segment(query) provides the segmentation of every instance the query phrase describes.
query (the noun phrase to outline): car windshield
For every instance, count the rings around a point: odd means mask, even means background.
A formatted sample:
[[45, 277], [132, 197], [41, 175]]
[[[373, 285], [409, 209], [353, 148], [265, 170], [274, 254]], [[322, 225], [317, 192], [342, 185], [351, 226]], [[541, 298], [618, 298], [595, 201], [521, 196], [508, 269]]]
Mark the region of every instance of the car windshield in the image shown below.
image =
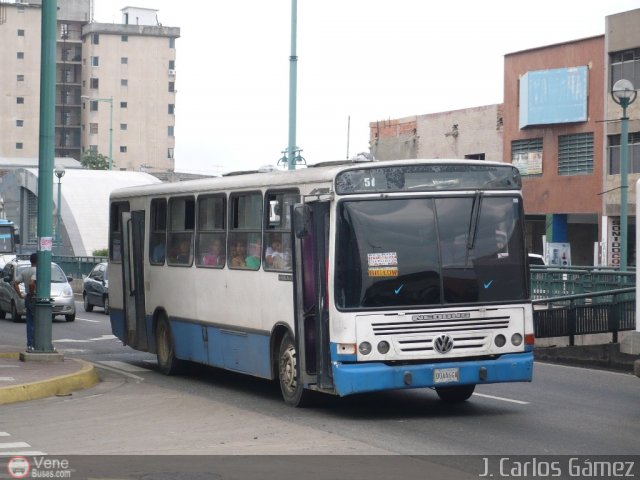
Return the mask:
[[528, 298], [522, 219], [522, 201], [516, 196], [483, 196], [479, 193], [473, 196], [346, 201], [341, 202], [338, 209], [338, 233], [336, 257], [335, 297], [338, 308], [350, 309], [357, 308], [411, 307], [444, 304], [480, 303], [522, 300]]
[[62, 269], [56, 264], [51, 263], [51, 283], [66, 283], [67, 279]]

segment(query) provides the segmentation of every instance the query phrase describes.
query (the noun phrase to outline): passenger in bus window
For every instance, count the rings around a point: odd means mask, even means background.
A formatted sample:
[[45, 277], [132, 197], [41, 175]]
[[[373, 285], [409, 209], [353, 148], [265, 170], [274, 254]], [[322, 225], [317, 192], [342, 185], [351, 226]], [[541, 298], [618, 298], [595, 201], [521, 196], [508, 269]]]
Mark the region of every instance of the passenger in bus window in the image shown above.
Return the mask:
[[233, 246], [232, 257], [231, 262], [231, 266], [237, 268], [246, 268], [246, 243], [242, 240], [236, 240]]
[[289, 265], [287, 257], [282, 249], [282, 244], [281, 235], [272, 235], [271, 240], [271, 245], [266, 249], [265, 256], [265, 260], [267, 267], [279, 270], [287, 269]]
[[177, 248], [176, 247], [172, 256], [172, 263], [181, 264], [191, 264], [191, 243], [189, 239], [184, 239], [179, 242]]
[[165, 246], [164, 241], [161, 241], [161, 242], [155, 245], [152, 251], [151, 258], [153, 263], [164, 263], [165, 259]]
[[224, 265], [225, 257], [222, 251], [222, 241], [218, 238], [214, 238], [211, 242], [209, 247], [209, 251], [203, 255], [202, 262], [203, 265], [212, 266], [220, 266]]

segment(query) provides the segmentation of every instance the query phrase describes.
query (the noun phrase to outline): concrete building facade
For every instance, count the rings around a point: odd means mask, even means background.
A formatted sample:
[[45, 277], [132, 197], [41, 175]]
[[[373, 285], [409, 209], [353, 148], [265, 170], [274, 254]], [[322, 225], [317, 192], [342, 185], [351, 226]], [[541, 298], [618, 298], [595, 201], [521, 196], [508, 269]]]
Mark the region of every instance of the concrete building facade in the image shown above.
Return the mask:
[[[175, 40], [181, 35], [178, 27], [164, 27], [157, 22], [157, 10], [128, 7], [123, 10], [123, 24], [108, 24], [92, 23], [91, 0], [58, 0], [56, 63], [55, 156], [80, 160], [84, 153], [92, 150], [108, 157], [111, 150], [113, 162], [118, 169], [167, 172], [174, 169], [176, 82], [176, 57]], [[0, 100], [0, 128], [3, 133], [0, 137], [0, 158], [32, 158], [38, 156], [40, 75], [41, 0], [32, 0], [28, 3], [2, 3], [4, 22], [0, 24], [1, 57], [3, 66], [0, 70], [0, 89], [4, 92]]]
[[502, 161], [502, 134], [503, 128], [502, 105], [490, 105], [466, 109], [372, 122], [370, 124], [370, 150], [377, 160], [429, 158], [462, 158], [498, 161]]
[[[637, 91], [640, 87], [640, 8], [605, 17], [605, 55], [606, 67], [603, 91], [604, 102], [605, 134], [603, 174], [604, 182], [602, 199], [603, 203], [602, 232], [601, 237], [603, 257], [607, 259], [608, 264], [615, 266], [619, 263], [617, 234], [620, 220], [620, 141], [622, 108], [614, 102], [610, 93], [616, 81], [624, 78], [631, 81]], [[635, 264], [636, 219], [635, 212], [636, 183], [640, 178], [640, 99], [636, 99], [627, 110], [628, 124], [628, 240], [627, 250], [629, 264]]]
[[504, 63], [504, 137], [503, 160], [518, 166], [523, 177], [523, 190], [527, 220], [527, 238], [531, 251], [543, 253], [543, 237], [549, 242], [569, 243], [571, 247], [571, 262], [577, 265], [592, 265], [594, 261], [594, 247], [599, 241], [599, 224], [602, 208], [603, 127], [604, 109], [602, 94], [604, 87], [604, 36], [589, 38], [507, 54]]

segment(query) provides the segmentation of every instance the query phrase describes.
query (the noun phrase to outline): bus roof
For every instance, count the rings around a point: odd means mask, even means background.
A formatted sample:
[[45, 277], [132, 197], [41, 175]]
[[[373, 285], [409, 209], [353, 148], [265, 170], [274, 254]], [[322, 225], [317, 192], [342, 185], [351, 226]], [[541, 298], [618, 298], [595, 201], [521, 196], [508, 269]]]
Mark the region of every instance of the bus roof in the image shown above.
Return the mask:
[[332, 162], [325, 162], [302, 169], [290, 170], [276, 170], [256, 173], [252, 172], [245, 174], [235, 173], [229, 176], [217, 177], [176, 182], [129, 187], [116, 190], [111, 193], [111, 200], [127, 198], [133, 196], [142, 196], [197, 193], [203, 190], [216, 189], [224, 190], [231, 189], [251, 190], [269, 186], [284, 188], [316, 183], [331, 182], [340, 172], [352, 169], [373, 168], [392, 166], [430, 164], [445, 165], [456, 164], [494, 166], [511, 166], [511, 164], [478, 160], [442, 159], [413, 159], [411, 160], [376, 161], [351, 161], [347, 160]]

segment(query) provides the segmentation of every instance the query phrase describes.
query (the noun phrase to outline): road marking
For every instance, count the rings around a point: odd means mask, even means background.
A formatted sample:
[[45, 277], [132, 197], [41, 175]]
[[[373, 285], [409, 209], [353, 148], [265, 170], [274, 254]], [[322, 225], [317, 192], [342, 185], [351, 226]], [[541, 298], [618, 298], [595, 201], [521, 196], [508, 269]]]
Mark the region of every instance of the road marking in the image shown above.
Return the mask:
[[24, 442], [14, 442], [10, 443], [0, 443], [0, 449], [8, 448], [17, 449], [15, 448], [20, 448], [31, 447], [28, 443]]
[[15, 381], [15, 378], [13, 377], [0, 377], [0, 382], [11, 382]]
[[11, 436], [8, 432], [0, 432], [0, 437], [6, 437]]
[[80, 317], [76, 317], [76, 321], [82, 321], [92, 323], [101, 323], [101, 321], [97, 320], [81, 318]]
[[527, 405], [531, 403], [529, 402], [523, 401], [501, 397], [477, 393], [475, 393], [472, 395], [486, 398], [503, 401], [513, 403], [524, 405]]
[[113, 368], [123, 370], [130, 373], [135, 372], [149, 372], [149, 369], [133, 365], [125, 362], [119, 361], [101, 361], [97, 363], [109, 366]]
[[547, 366], [553, 367], [557, 367], [569, 369], [575, 369], [584, 371], [587, 370], [595, 371], [605, 373], [622, 376], [629, 377], [630, 375], [629, 373], [619, 372], [594, 368], [565, 365], [561, 364], [549, 363], [540, 360], [536, 360], [536, 364], [537, 363]]
[[99, 337], [87, 339], [67, 339], [69, 338], [53, 340], [53, 342], [66, 343], [90, 343], [96, 341], [110, 340], [117, 339], [114, 335], [111, 334], [107, 335], [103, 335]]
[[117, 337], [116, 336], [112, 334], [107, 334], [109, 335], [103, 335], [100, 337], [88, 339], [91, 341], [95, 341], [108, 340], [117, 339]]
[[8, 452], [0, 452], [0, 458], [6, 457], [23, 456], [43, 456], [48, 455], [44, 452], [40, 451], [10, 451]]
[[[144, 378], [141, 377], [117, 368], [111, 367], [107, 365], [103, 365], [102, 362], [95, 362], [94, 365], [99, 368], [128, 377], [138, 382], [144, 381]], [[147, 371], [149, 370], [144, 370]]]

